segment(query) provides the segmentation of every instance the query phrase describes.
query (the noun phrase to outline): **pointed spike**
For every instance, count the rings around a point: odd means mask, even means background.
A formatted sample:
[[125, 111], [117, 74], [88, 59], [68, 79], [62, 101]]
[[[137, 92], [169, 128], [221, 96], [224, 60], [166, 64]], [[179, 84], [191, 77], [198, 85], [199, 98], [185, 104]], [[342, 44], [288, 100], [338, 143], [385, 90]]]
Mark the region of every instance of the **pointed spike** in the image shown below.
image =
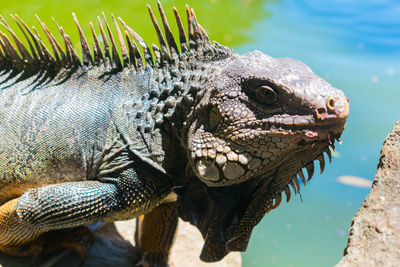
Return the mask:
[[190, 10], [192, 20], [194, 36], [193, 35], [195, 43], [196, 41], [196, 46], [199, 47], [200, 47], [200, 45], [204, 43], [205, 39], [203, 40], [204, 37], [200, 29], [200, 25], [199, 25], [195, 14], [193, 9]]
[[108, 23], [104, 12], [102, 13], [104, 21], [111, 43], [112, 57], [112, 61], [116, 66], [118, 69], [122, 69], [122, 64], [118, 53], [116, 47], [115, 41], [113, 35], [111, 31]]
[[119, 17], [118, 18], [123, 25], [136, 42], [142, 47], [144, 56], [145, 62], [151, 66], [153, 66], [153, 60], [152, 55], [150, 49], [144, 41], [140, 35], [139, 35], [134, 31]]
[[42, 22], [37, 14], [35, 16], [42, 28], [42, 29], [46, 36], [49, 42], [55, 58], [55, 62], [58, 64], [61, 64], [61, 58], [53, 41], [53, 39], [46, 25]]
[[158, 47], [154, 44], [152, 44], [152, 47], [154, 55], [156, 59], [156, 62], [160, 63], [161, 61], [161, 52], [159, 47]]
[[297, 175], [293, 176], [292, 180], [294, 181], [297, 188], [297, 193], [300, 193], [300, 185], [297, 177], [295, 176]]
[[77, 54], [75, 49], [69, 36], [70, 35], [68, 35], [64, 33], [67, 45], [68, 45], [71, 55], [72, 61], [72, 65], [75, 66], [81, 66], [81, 61]]
[[59, 49], [58, 48], [56, 39], [51, 34], [47, 27], [43, 24], [46, 29], [45, 32], [46, 37], [47, 37], [51, 47], [54, 55], [58, 64], [62, 64], [64, 61], [65, 56], [63, 51]]
[[291, 198], [291, 193], [290, 189], [288, 185], [287, 184], [284, 188], [284, 190], [286, 197], [286, 202], [289, 202]]
[[4, 62], [6, 57], [5, 56], [5, 52], [4, 54], [3, 47], [4, 45], [2, 41], [1, 34], [0, 36], [0, 64], [3, 64]]
[[272, 209], [276, 209], [280, 204], [282, 200], [281, 192], [280, 194], [279, 192], [279, 194], [275, 196], [275, 202], [271, 208]]
[[201, 34], [203, 38], [207, 44], [211, 44], [210, 38], [209, 38], [207, 33], [203, 27], [199, 24], [199, 29]]
[[197, 19], [195, 15], [194, 10], [193, 8], [190, 8], [190, 10], [192, 21], [194, 33], [195, 32], [199, 30], [198, 28], [198, 24], [199, 26]]
[[[63, 63], [66, 63], [67, 61], [66, 55], [61, 46], [54, 36], [55, 35], [51, 34], [47, 27], [46, 28], [48, 32], [49, 37], [52, 39], [53, 43], [55, 46], [58, 52], [61, 57]], [[53, 22], [56, 22], [53, 16], [52, 18]], [[56, 25], [57, 27], [57, 23], [55, 23]]]
[[[30, 29], [20, 17], [16, 14], [15, 13], [15, 18], [19, 21], [18, 25], [25, 36], [30, 46], [31, 51], [34, 58], [38, 60], [40, 60], [40, 56], [38, 55], [39, 51], [38, 45], [35, 39], [31, 30]], [[32, 40], [33, 44], [29, 41], [29, 39], [25, 33], [25, 32], [23, 29], [23, 28], [27, 31]], [[21, 23], [22, 25], [22, 26], [20, 25]], [[36, 49], [34, 49], [35, 46]], [[33, 46], [34, 44], [34, 47]]]
[[102, 54], [98, 51], [98, 47], [94, 44], [93, 45], [93, 64], [94, 66], [98, 66], [103, 62], [99, 59], [101, 58], [100, 54]]
[[119, 17], [118, 18], [123, 25], [126, 29], [132, 36], [137, 43], [143, 48], [147, 49], [148, 47], [140, 35], [139, 35], [134, 31]]
[[99, 65], [103, 63], [104, 62], [104, 58], [103, 53], [101, 48], [100, 43], [96, 34], [93, 23], [91, 22], [90, 21], [90, 25], [94, 42], [93, 47], [94, 60], [97, 65]]
[[136, 57], [132, 42], [127, 31], [124, 31], [125, 36], [128, 47], [128, 49], [130, 65], [136, 67]]
[[329, 147], [329, 145], [325, 151], [324, 151], [327, 155], [329, 159], [329, 163], [333, 162], [332, 161], [332, 155]]
[[128, 31], [125, 31], [125, 33], [127, 40], [129, 40], [128, 44], [130, 45], [130, 56], [133, 56], [133, 59], [131, 59], [131, 62], [133, 62], [136, 68], [142, 68], [144, 67], [143, 60], [142, 56], [140, 54], [135, 42], [132, 42], [131, 37], [130, 39]]
[[32, 61], [32, 58], [29, 52], [28, 51], [17, 36], [16, 35], [11, 28], [7, 23], [4, 18], [0, 15], [0, 19], [1, 19], [3, 23], [2, 22], [3, 27], [5, 27], [11, 35], [21, 55], [23, 59], [29, 63], [33, 62]]
[[6, 64], [6, 57], [4, 49], [4, 43], [3, 43], [1, 35], [0, 36], [0, 65], [2, 65]]
[[51, 54], [50, 52], [44, 44], [38, 32], [34, 26], [32, 26], [32, 28], [34, 32], [34, 36], [36, 39], [38, 43], [41, 48], [42, 54], [45, 63], [46, 62], [50, 62], [54, 61], [54, 59]]
[[308, 177], [307, 181], [311, 181], [310, 180], [312, 177], [313, 176], [315, 167], [314, 166], [314, 162], [312, 161], [310, 162], [306, 165], [307, 174], [308, 172]]
[[[38, 40], [38, 38], [34, 32], [18, 17], [19, 21], [21, 22], [28, 32], [28, 33], [31, 37], [36, 49], [37, 53], [38, 53], [38, 57], [41, 62], [45, 62], [46, 60], [46, 54], [43, 50], [42, 46]], [[31, 28], [34, 29], [34, 27]]]
[[82, 29], [77, 19], [76, 14], [72, 12], [72, 15], [78, 30], [82, 50], [83, 64], [87, 66], [89, 66], [93, 65], [92, 55], [91, 55], [88, 42], [87, 41]]
[[167, 41], [170, 51], [172, 56], [176, 56], [179, 52], [173, 35], [167, 19], [161, 4], [159, 0], [157, 0], [158, 9], [161, 17], [162, 19], [164, 31]]
[[335, 145], [333, 142], [331, 145], [330, 145], [333, 152], [336, 152]]
[[[24, 57], [21, 53], [22, 59], [20, 57], [17, 50], [8, 38], [7, 36], [7, 41], [4, 42], [5, 48], [5, 52], [8, 51], [7, 54], [11, 56], [14, 59], [12, 60], [17, 60], [17, 58], [19, 58], [18, 61], [24, 59]], [[0, 23], [0, 24], [6, 28], [8, 28], [2, 23]], [[5, 33], [4, 36], [6, 36]]]
[[108, 41], [106, 35], [101, 21], [99, 16], [98, 15], [97, 20], [100, 29], [101, 35], [103, 40], [104, 50], [105, 61], [104, 62], [106, 66], [111, 66], [111, 58], [110, 54]]
[[194, 35], [198, 35], [196, 37], [197, 39], [200, 33], [199, 25], [193, 9], [192, 7], [190, 10], [191, 18], [191, 20], [193, 28]]
[[117, 33], [118, 38], [121, 50], [122, 57], [124, 66], [128, 66], [129, 64], [129, 59], [127, 51], [123, 37], [117, 22], [113, 14], [111, 15], [114, 22]]
[[64, 36], [65, 32], [64, 34], [62, 27], [60, 27], [54, 17], [52, 17], [52, 19], [56, 27], [59, 31], [59, 32], [63, 38], [64, 40]]
[[62, 27], [59, 26], [55, 20], [53, 20], [61, 35], [63, 39], [65, 48], [66, 59], [66, 63], [69, 65], [74, 65], [73, 53], [67, 39]]
[[191, 48], [195, 48], [196, 45], [194, 33], [192, 19], [190, 10], [188, 5], [186, 5], [186, 11], [188, 27], [189, 46]]
[[297, 174], [300, 178], [302, 181], [304, 186], [306, 186], [306, 182], [305, 177], [301, 168], [297, 173]]
[[2, 47], [5, 55], [9, 60], [13, 61], [17, 64], [19, 64], [21, 63], [21, 59], [17, 52], [13, 46], [11, 42], [8, 38], [4, 33], [0, 31], [0, 35], [3, 41]]
[[10, 60], [10, 58], [8, 56], [8, 52], [7, 52], [8, 50], [3, 40], [3, 34], [0, 30], [0, 49], [2, 57], [2, 62], [0, 63], [5, 64], [7, 64]]
[[178, 28], [180, 41], [181, 51], [184, 52], [188, 51], [188, 43], [187, 39], [182, 22], [180, 17], [176, 8], [174, 6], [173, 10], [176, 20]]
[[297, 194], [297, 187], [296, 187], [294, 182], [293, 179], [289, 181], [289, 185], [294, 189], [292, 190], [296, 193], [294, 194]]
[[325, 166], [325, 160], [323, 154], [320, 154], [317, 158], [318, 162], [319, 160], [320, 169], [320, 173], [322, 174], [324, 170]]
[[148, 4], [147, 6], [148, 10], [154, 27], [158, 38], [161, 49], [161, 53], [162, 57], [167, 59], [170, 58], [168, 49], [166, 43], [166, 42], [161, 32], [161, 30], [156, 19], [152, 10], [150, 6]]

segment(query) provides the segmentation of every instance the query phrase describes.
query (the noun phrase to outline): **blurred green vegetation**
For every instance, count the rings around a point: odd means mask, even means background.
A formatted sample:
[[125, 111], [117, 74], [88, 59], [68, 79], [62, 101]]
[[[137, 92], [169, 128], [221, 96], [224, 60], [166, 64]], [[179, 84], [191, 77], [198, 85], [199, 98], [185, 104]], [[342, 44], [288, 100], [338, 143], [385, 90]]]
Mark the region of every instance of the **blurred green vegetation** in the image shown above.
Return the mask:
[[[61, 42], [61, 37], [51, 18], [54, 17], [57, 22], [71, 38], [76, 49], [80, 50], [79, 36], [72, 18], [71, 13], [73, 12], [77, 15], [79, 22], [85, 33], [89, 42], [92, 43], [89, 22], [93, 22], [97, 26], [96, 17], [101, 15], [103, 11], [106, 15], [108, 22], [112, 24], [111, 14], [121, 17], [128, 25], [141, 35], [148, 44], [154, 43], [158, 44], [154, 29], [147, 11], [146, 4], [150, 4], [160, 24], [161, 20], [157, 10], [157, 4], [155, 0], [120, 0], [116, 1], [110, 0], [69, 0], [65, 1], [53, 0], [18, 0], [3, 2], [0, 7], [0, 13], [7, 21], [18, 35], [23, 39], [16, 25], [8, 14], [17, 14], [30, 26], [34, 25], [38, 29], [42, 39], [46, 39], [34, 15], [37, 14], [40, 18], [49, 28], [58, 41]], [[194, 9], [199, 22], [207, 31], [211, 39], [230, 47], [234, 47], [250, 41], [249, 33], [254, 23], [269, 15], [264, 7], [266, 2], [275, 0], [209, 0], [201, 1], [179, 0], [172, 0], [168, 1], [161, 1], [173, 32], [177, 35], [177, 29], [172, 9], [175, 5], [186, 27], [185, 3]], [[0, 26], [2, 33], [7, 31]]]

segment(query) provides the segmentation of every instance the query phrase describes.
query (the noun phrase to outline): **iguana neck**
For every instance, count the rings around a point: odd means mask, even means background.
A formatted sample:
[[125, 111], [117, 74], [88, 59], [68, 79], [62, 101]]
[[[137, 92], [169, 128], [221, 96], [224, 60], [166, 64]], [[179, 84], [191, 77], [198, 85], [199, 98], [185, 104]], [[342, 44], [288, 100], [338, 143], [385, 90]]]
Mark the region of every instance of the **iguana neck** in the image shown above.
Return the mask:
[[154, 71], [153, 78], [154, 76], [155, 86], [158, 90], [159, 95], [152, 100], [154, 104], [155, 112], [151, 112], [154, 118], [155, 127], [160, 129], [162, 134], [163, 149], [166, 155], [163, 165], [171, 171], [178, 173], [179, 168], [184, 168], [186, 164], [186, 137], [189, 130], [187, 126], [192, 119], [194, 109], [199, 103], [208, 88], [207, 85], [212, 79], [213, 75], [221, 70], [226, 63], [231, 60], [230, 56], [219, 59], [207, 60], [204, 55], [192, 50], [180, 55], [179, 60], [172, 59], [169, 65], [159, 66]]
[[193, 110], [193, 105], [196, 105], [195, 100], [198, 102], [205, 90], [204, 86], [211, 78], [213, 74], [221, 69], [221, 66], [226, 64], [227, 60], [226, 58], [220, 60], [206, 61], [203, 55], [191, 50], [170, 61], [170, 64], [159, 65], [155, 67], [153, 76], [155, 83], [155, 87], [159, 90], [151, 90], [149, 94], [153, 94], [153, 102], [155, 102], [155, 122], [159, 127], [165, 122], [180, 129], [185, 122], [187, 117]]

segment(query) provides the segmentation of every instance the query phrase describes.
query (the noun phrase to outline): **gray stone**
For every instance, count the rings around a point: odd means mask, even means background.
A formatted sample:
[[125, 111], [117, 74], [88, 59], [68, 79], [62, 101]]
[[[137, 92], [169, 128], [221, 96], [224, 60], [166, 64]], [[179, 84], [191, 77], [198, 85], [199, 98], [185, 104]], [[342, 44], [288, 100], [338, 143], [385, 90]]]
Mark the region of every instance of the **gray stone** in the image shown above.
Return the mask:
[[386, 139], [382, 148], [377, 174], [376, 173], [371, 191], [353, 219], [349, 232], [348, 243], [342, 259], [335, 267], [362, 266], [400, 266], [400, 121], [398, 121]]

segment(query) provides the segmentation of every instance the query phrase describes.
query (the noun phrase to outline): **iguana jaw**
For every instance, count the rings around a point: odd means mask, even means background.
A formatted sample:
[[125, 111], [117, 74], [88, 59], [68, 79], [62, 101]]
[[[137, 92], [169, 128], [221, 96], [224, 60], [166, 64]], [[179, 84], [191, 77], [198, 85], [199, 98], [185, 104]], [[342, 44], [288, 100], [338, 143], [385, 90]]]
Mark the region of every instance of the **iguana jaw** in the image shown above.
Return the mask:
[[[206, 144], [195, 144], [191, 154], [196, 175], [209, 186], [224, 186], [243, 182], [254, 177], [261, 176], [285, 162], [285, 158], [289, 157], [298, 150], [302, 150], [308, 147], [314, 146], [315, 142], [324, 143], [326, 147], [334, 144], [335, 140], [339, 140], [346, 123], [345, 119], [340, 119], [334, 118], [323, 121], [315, 121], [311, 116], [303, 116], [303, 120], [312, 121], [308, 124], [285, 124], [284, 116], [276, 116], [260, 121], [247, 122], [245, 126], [246, 133], [241, 133], [241, 128], [235, 127], [235, 131], [228, 131], [224, 134], [217, 134], [213, 136], [204, 133], [204, 138], [199, 139], [199, 142], [206, 141]], [[316, 157], [308, 160], [313, 160], [324, 151], [320, 151]]]

